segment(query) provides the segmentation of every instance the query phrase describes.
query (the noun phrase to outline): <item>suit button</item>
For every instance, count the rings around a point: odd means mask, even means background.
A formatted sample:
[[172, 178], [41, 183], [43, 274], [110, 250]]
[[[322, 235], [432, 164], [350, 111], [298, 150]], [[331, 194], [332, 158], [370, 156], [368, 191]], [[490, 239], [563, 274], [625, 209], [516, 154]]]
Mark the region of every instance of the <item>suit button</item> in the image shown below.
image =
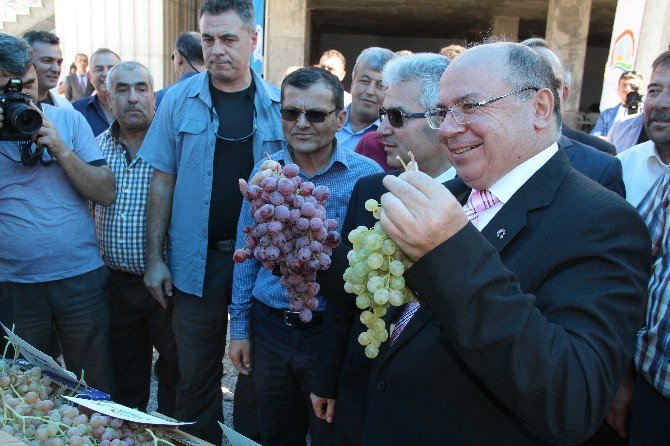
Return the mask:
[[381, 392], [382, 392], [386, 389], [386, 385], [385, 381], [381, 380], [378, 380], [376, 384], [376, 389]]

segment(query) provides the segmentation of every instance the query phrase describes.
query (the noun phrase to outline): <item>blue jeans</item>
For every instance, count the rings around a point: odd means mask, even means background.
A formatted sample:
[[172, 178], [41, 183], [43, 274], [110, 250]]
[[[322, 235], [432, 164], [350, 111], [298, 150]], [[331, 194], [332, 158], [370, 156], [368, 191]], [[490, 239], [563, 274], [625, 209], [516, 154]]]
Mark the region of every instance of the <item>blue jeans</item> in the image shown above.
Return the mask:
[[54, 343], [54, 335], [58, 336], [67, 368], [79, 377], [85, 370], [85, 380], [88, 385], [115, 396], [116, 390], [113, 372], [110, 335], [110, 310], [105, 285], [109, 275], [105, 266], [71, 278], [39, 283], [20, 283], [0, 282], [0, 320], [10, 329], [15, 324], [15, 333], [42, 352], [50, 352]]

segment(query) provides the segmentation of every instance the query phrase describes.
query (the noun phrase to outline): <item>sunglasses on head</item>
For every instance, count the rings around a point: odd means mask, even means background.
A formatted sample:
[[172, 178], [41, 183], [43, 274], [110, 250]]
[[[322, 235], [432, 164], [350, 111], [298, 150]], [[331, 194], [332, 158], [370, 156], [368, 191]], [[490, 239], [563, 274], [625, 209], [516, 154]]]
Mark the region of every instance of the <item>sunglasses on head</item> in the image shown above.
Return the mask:
[[386, 117], [387, 117], [390, 125], [395, 128], [401, 128], [403, 125], [403, 119], [422, 118], [426, 118], [429, 112], [409, 113], [403, 113], [400, 109], [396, 108], [384, 108], [380, 108], [378, 114], [380, 122]]
[[306, 119], [311, 123], [320, 123], [324, 122], [327, 116], [337, 111], [337, 109], [327, 112], [316, 110], [300, 110], [287, 108], [283, 108], [280, 110], [282, 119], [286, 121], [296, 121], [299, 119], [300, 115], [304, 113]]

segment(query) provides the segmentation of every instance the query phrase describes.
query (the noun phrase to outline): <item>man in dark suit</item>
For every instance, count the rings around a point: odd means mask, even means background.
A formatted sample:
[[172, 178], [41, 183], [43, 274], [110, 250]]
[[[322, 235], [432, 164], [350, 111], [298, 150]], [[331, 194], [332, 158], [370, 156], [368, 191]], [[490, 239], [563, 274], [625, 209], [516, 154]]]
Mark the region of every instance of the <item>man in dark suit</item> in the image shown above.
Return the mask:
[[562, 128], [562, 134], [568, 138], [586, 145], [593, 147], [602, 152], [615, 156], [616, 154], [616, 147], [612, 144], [602, 139], [581, 131], [576, 130], [564, 124]]
[[68, 75], [65, 80], [65, 97], [71, 102], [90, 96], [94, 90], [94, 86], [90, 81], [87, 74], [88, 58], [86, 54], [81, 53], [76, 55], [75, 60], [75, 64], [77, 71], [73, 74]]
[[[449, 183], [449, 188], [462, 203], [469, 198], [470, 189], [497, 191], [500, 201], [477, 217], [476, 227], [468, 221], [454, 196], [422, 173], [404, 174], [398, 179], [389, 175], [383, 182], [392, 193], [383, 197], [382, 223], [387, 232], [416, 263], [405, 275], [408, 286], [416, 292], [421, 304], [391, 348], [383, 347], [372, 369], [364, 444], [438, 444], [448, 438], [458, 444], [501, 444], [575, 443], [585, 440], [602, 424], [613, 394], [627, 366], [644, 297], [649, 265], [648, 235], [633, 210], [617, 197], [570, 169], [566, 156], [555, 147], [560, 122], [554, 102], [555, 81], [545, 62], [515, 43], [481, 46], [464, 54], [445, 71], [440, 87], [441, 120], [441, 137], [460, 178]], [[463, 99], [479, 101], [473, 110], [462, 106]], [[607, 237], [623, 225], [628, 229], [623, 236]], [[387, 313], [387, 324], [397, 317], [400, 310]], [[360, 191], [368, 196], [381, 191]], [[396, 417], [404, 423], [387, 423]]]

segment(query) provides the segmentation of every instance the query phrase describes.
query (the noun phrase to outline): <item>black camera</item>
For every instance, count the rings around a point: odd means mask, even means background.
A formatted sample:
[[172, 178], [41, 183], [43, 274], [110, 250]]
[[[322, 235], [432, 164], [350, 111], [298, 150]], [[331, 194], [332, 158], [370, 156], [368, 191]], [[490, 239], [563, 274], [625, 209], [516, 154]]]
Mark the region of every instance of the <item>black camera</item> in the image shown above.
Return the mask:
[[640, 105], [643, 99], [639, 92], [639, 87], [635, 85], [631, 87], [632, 91], [627, 94], [626, 99], [625, 105], [627, 109], [627, 112], [629, 115], [638, 113]]
[[21, 141], [29, 139], [31, 135], [37, 132], [42, 126], [43, 122], [41, 114], [37, 111], [28, 105], [33, 101], [28, 95], [22, 93], [23, 85], [21, 79], [17, 78], [11, 78], [7, 83], [4, 89], [4, 93], [0, 93], [0, 107], [2, 108], [4, 117], [3, 126], [0, 130], [0, 141]]

